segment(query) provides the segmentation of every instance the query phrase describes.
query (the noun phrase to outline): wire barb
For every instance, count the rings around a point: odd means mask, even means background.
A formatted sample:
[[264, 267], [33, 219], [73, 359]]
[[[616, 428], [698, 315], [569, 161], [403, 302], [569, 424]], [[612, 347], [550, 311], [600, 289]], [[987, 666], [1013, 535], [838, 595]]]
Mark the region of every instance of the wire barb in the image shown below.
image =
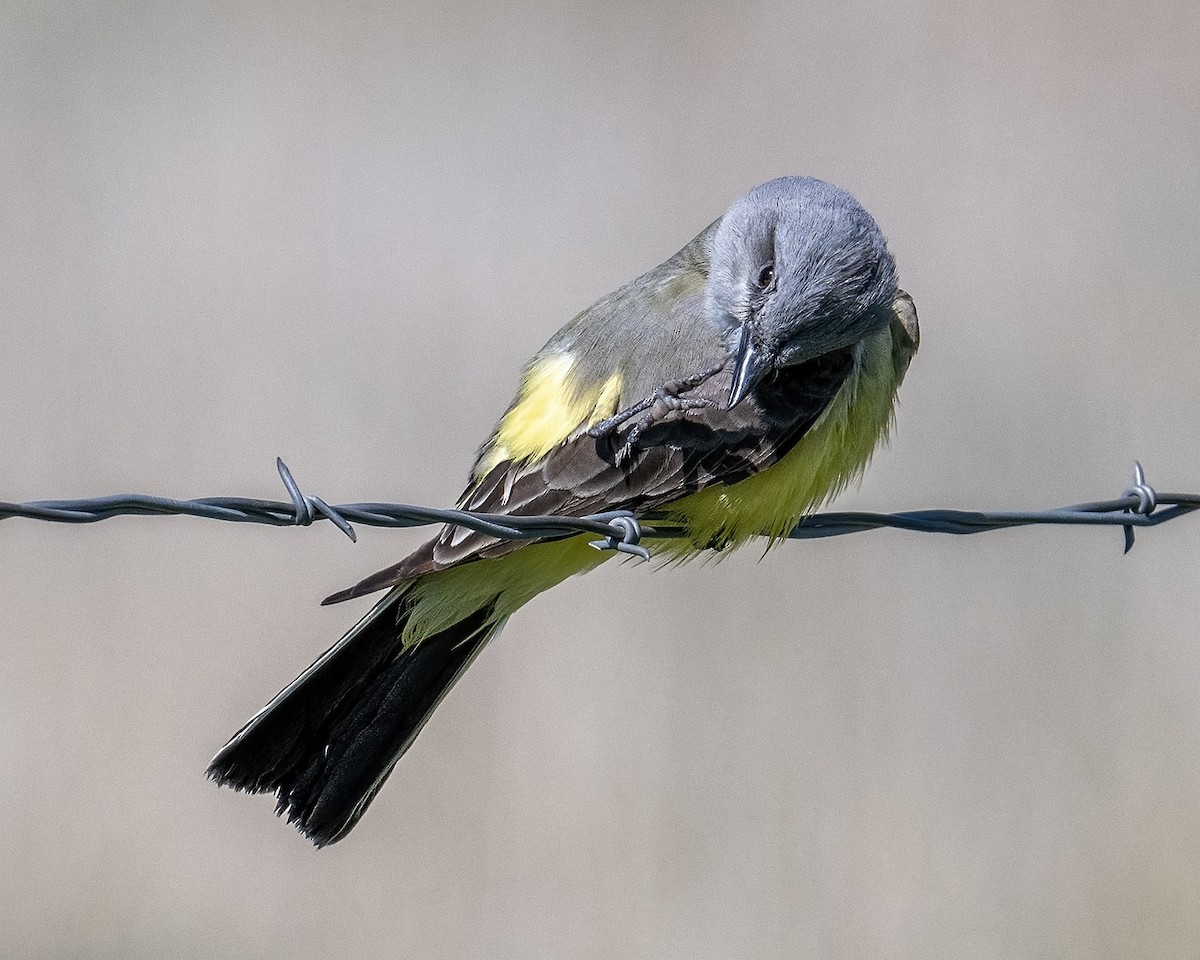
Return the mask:
[[[1157, 492], [1145, 482], [1145, 474], [1141, 462], [1134, 460], [1134, 483], [1122, 493], [1122, 497], [1135, 497], [1137, 501], [1137, 506], [1128, 508], [1128, 511], [1147, 516], [1153, 513], [1157, 506]], [[1124, 529], [1124, 553], [1128, 553], [1132, 549], [1135, 539], [1134, 530], [1132, 524], [1125, 524]]]
[[357, 536], [349, 522], [320, 497], [303, 495], [290, 470], [281, 458], [277, 456], [276, 463], [277, 470], [294, 507], [295, 513], [295, 525], [308, 527], [319, 514], [327, 518], [353, 542], [357, 542]]
[[641, 525], [635, 517], [630, 515], [615, 516], [610, 522], [611, 526], [623, 531], [619, 537], [611, 535], [603, 539], [589, 542], [589, 546], [600, 551], [612, 550], [641, 558], [644, 562], [650, 560], [650, 553], [646, 548], [639, 545], [643, 533]]

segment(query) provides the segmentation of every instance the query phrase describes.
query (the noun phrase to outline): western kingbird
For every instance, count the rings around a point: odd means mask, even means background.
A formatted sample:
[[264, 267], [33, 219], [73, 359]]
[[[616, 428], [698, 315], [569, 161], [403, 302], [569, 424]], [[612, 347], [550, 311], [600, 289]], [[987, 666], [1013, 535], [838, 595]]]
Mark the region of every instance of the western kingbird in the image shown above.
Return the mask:
[[[920, 337], [912, 298], [898, 288], [894, 262], [875, 220], [845, 190], [811, 178], [787, 177], [760, 184], [667, 261], [587, 308], [553, 336], [526, 366], [517, 396], [477, 455], [460, 507], [499, 514], [580, 516], [613, 509], [655, 514], [686, 535], [655, 544], [667, 558], [684, 559], [762, 536], [775, 544], [806, 514], [858, 476], [892, 423], [894, 398]], [[498, 539], [449, 525], [411, 556], [325, 601], [332, 602], [391, 588], [358, 624], [252, 718], [214, 758], [207, 773], [222, 785], [278, 795], [277, 810], [319, 847], [339, 840], [351, 830], [447, 691], [512, 613], [535, 595], [608, 559], [579, 535], [534, 543]]]

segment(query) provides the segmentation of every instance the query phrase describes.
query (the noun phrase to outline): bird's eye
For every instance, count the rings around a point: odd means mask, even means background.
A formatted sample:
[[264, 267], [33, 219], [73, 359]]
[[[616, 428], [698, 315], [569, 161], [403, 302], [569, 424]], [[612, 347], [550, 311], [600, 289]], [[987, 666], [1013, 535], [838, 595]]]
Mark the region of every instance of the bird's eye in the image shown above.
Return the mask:
[[764, 290], [771, 286], [775, 278], [774, 263], [768, 263], [761, 268], [756, 281], [759, 289]]

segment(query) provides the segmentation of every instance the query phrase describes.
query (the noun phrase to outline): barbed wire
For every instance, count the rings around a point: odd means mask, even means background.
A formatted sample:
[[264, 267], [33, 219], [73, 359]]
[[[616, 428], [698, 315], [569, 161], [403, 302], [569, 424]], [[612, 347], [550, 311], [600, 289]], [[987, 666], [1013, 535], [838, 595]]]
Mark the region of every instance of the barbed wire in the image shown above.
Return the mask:
[[[629, 511], [611, 511], [582, 516], [514, 516], [395, 503], [360, 503], [331, 506], [319, 497], [303, 494], [288, 467], [278, 458], [275, 464], [291, 502], [234, 497], [214, 497], [184, 500], [137, 494], [125, 494], [82, 499], [33, 501], [21, 504], [0, 502], [0, 520], [17, 517], [64, 523], [90, 523], [124, 515], [184, 515], [235, 522], [304, 526], [326, 518], [353, 541], [358, 540], [352, 523], [383, 527], [409, 527], [433, 524], [455, 524], [502, 540], [547, 540], [584, 533], [598, 536], [591, 546], [649, 559], [649, 551], [640, 543], [644, 539], [667, 539], [686, 535], [685, 529], [654, 512], [639, 518]], [[806, 517], [789, 535], [790, 539], [817, 539], [883, 528], [962, 535], [1037, 524], [1122, 526], [1126, 553], [1134, 544], [1134, 528], [1154, 526], [1200, 509], [1200, 494], [1157, 493], [1147, 482], [1141, 463], [1135, 461], [1134, 480], [1117, 498], [1040, 511], [966, 511], [939, 509], [885, 514], [865, 512], [827, 512]]]

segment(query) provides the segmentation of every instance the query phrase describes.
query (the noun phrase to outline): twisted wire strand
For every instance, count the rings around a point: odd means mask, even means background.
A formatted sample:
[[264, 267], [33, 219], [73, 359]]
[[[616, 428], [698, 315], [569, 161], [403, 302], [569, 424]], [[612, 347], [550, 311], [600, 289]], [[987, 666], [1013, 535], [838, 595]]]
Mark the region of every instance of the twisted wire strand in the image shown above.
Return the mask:
[[[685, 535], [685, 531], [654, 514], [640, 518], [628, 511], [611, 511], [580, 517], [558, 516], [513, 516], [394, 503], [356, 503], [331, 506], [321, 498], [304, 494], [284, 462], [277, 458], [276, 466], [290, 500], [286, 502], [236, 497], [213, 497], [184, 500], [137, 494], [124, 494], [72, 500], [43, 500], [19, 504], [0, 501], [0, 520], [17, 517], [64, 523], [90, 523], [124, 515], [184, 515], [235, 522], [306, 526], [324, 518], [355, 542], [357, 538], [352, 524], [386, 527], [409, 527], [436, 524], [453, 524], [504, 540], [546, 540], [583, 533], [597, 535], [591, 546], [649, 559], [650, 553], [640, 542], [644, 539], [666, 539]], [[885, 514], [865, 512], [827, 512], [806, 517], [789, 535], [789, 539], [817, 539], [883, 528], [962, 535], [1036, 524], [1122, 526], [1126, 552], [1134, 545], [1134, 528], [1155, 526], [1200, 509], [1200, 494], [1159, 493], [1147, 483], [1141, 463], [1135, 463], [1134, 481], [1118, 498], [1038, 511], [969, 511], [934, 509]]]

